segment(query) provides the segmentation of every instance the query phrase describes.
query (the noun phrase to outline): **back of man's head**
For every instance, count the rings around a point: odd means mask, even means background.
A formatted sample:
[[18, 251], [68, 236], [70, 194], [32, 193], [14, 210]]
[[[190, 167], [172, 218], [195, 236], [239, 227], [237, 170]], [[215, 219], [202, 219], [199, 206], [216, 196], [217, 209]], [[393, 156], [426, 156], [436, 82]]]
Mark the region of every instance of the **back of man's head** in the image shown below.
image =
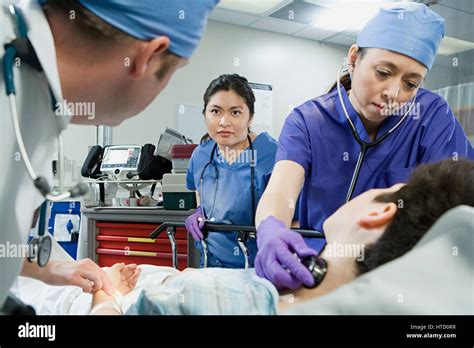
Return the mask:
[[149, 41], [157, 37], [165, 36], [170, 39], [170, 52], [182, 58], [188, 59], [196, 48], [204, 32], [208, 16], [220, 0], [142, 0], [138, 1], [124, 0], [38, 0], [45, 6], [54, 9], [59, 9], [65, 11], [71, 20], [74, 20], [79, 28], [89, 32], [94, 40], [107, 39], [120, 40], [129, 37], [144, 41]]
[[415, 169], [409, 179], [408, 183], [396, 192], [376, 196], [375, 201], [383, 203], [394, 202], [398, 208], [396, 215], [380, 239], [375, 243], [366, 247], [363, 260], [357, 261], [357, 266], [359, 274], [367, 272], [410, 251], [436, 221], [447, 211], [459, 205], [465, 205], [474, 206], [474, 161], [465, 159], [456, 161], [446, 160], [432, 164], [422, 165]]
[[[47, 11], [53, 11], [67, 18], [74, 27], [76, 36], [73, 41], [79, 42], [79, 36], [91, 45], [100, 46], [94, 51], [100, 51], [106, 47], [140, 40], [147, 41], [156, 36], [166, 36], [170, 38], [170, 48], [162, 54], [163, 63], [157, 74], [158, 79], [164, 78], [170, 70], [178, 65], [181, 58], [188, 58], [195, 49], [203, 33], [207, 16], [218, 0], [207, 0], [200, 5], [201, 9], [191, 14], [185, 12], [188, 4], [183, 4], [182, 8], [174, 4], [170, 10], [163, 9], [166, 4], [155, 2], [154, 16], [147, 18], [140, 18], [146, 10], [145, 1], [141, 4], [130, 1], [132, 5], [130, 13], [124, 13], [127, 9], [122, 0], [108, 1], [108, 5], [101, 5], [107, 1], [87, 0], [41, 0]], [[163, 23], [162, 19], [171, 16], [166, 16], [166, 12], [174, 9], [176, 20]], [[141, 6], [144, 8], [141, 12], [136, 8]], [[150, 30], [149, 27], [155, 27], [160, 29]], [[181, 15], [184, 20], [179, 20]], [[160, 17], [159, 13], [164, 13]]]
[[219, 0], [105, 0], [40, 0], [53, 35], [63, 98], [72, 103], [88, 103], [95, 107], [95, 116], [86, 118], [76, 114], [72, 115], [71, 123], [116, 126], [125, 120], [142, 112], [167, 85], [176, 70], [185, 65], [197, 46], [204, 32], [208, 16]]

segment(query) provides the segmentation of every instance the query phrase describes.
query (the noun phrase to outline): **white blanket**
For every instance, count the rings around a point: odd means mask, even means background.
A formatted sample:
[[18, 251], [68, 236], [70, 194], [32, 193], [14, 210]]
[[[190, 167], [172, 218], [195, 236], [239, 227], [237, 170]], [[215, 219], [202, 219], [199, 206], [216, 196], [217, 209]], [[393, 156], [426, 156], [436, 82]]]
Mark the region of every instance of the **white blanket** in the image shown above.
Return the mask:
[[[24, 302], [34, 307], [38, 315], [85, 315], [89, 313], [92, 299], [92, 295], [83, 292], [81, 288], [72, 286], [51, 286], [30, 278], [19, 277], [19, 298]], [[133, 291], [123, 297], [123, 301], [121, 305], [124, 314], [131, 305], [137, 301], [139, 295], [145, 284], [153, 283], [160, 284], [168, 276], [179, 272], [171, 267], [161, 267], [150, 265], [139, 265], [142, 271], [136, 286]]]

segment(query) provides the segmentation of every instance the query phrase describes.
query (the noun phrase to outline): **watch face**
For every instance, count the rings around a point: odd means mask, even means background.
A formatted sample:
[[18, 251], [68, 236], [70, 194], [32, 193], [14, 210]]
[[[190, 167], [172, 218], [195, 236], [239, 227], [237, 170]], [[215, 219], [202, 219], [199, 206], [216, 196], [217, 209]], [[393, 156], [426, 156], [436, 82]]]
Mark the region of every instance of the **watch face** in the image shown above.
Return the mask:
[[43, 237], [42, 237], [39, 244], [38, 257], [38, 264], [40, 267], [44, 267], [47, 263], [49, 260], [51, 254], [52, 244], [51, 237], [49, 236], [45, 236]]

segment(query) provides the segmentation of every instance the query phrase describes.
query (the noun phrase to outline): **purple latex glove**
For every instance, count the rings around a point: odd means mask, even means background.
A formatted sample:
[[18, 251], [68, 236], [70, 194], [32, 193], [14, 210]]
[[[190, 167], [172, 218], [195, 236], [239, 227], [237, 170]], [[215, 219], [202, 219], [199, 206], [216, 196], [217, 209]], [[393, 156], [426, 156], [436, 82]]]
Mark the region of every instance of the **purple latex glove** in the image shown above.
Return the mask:
[[294, 255], [296, 253], [301, 260], [310, 256], [316, 256], [317, 252], [307, 246], [301, 235], [286, 228], [283, 222], [271, 216], [262, 221], [257, 230], [257, 240], [258, 250], [255, 261], [256, 274], [269, 280], [280, 290], [287, 288], [291, 289], [295, 289], [300, 287], [304, 284], [311, 287], [314, 283], [313, 277], [309, 271]]
[[194, 240], [199, 241], [203, 239], [204, 237], [203, 238], [202, 228], [204, 227], [205, 223], [203, 216], [201, 207], [198, 207], [194, 213], [188, 217], [187, 217], [185, 221], [185, 225], [187, 230], [191, 234], [194, 239]]

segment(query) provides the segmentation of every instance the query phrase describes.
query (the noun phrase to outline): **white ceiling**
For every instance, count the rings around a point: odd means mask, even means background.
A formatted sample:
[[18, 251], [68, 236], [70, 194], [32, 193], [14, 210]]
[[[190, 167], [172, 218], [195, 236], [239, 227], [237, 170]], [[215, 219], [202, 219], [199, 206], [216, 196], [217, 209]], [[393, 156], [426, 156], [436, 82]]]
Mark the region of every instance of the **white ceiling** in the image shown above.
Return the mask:
[[[339, 43], [341, 41], [348, 45], [352, 44], [356, 35], [348, 36], [343, 33], [339, 33], [335, 31], [328, 31], [312, 27], [313, 26], [292, 21], [269, 17], [271, 14], [276, 12], [280, 9], [294, 2], [289, 0], [281, 3], [272, 9], [260, 15], [245, 13], [241, 11], [216, 8], [211, 14], [209, 19], [212, 20], [237, 25], [245, 27], [284, 34], [313, 40], [323, 42]], [[325, 40], [330, 38], [330, 40]]]
[[[346, 4], [354, 0], [283, 0], [278, 4], [262, 14], [245, 13], [245, 7], [240, 10], [237, 6], [233, 6], [231, 10], [217, 7], [210, 16], [211, 20], [262, 30], [300, 37], [321, 42], [349, 46], [355, 43], [358, 31], [353, 27], [342, 27], [337, 30], [326, 30], [328, 27], [320, 28], [315, 27], [310, 23], [298, 23], [307, 20], [304, 15], [309, 11], [315, 10], [314, 18], [322, 18], [321, 15], [329, 6], [333, 6], [339, 2]], [[452, 37], [463, 40], [474, 41], [474, 0], [448, 0], [429, 1], [417, 0], [429, 4], [432, 9], [444, 17], [446, 21], [446, 35]], [[287, 15], [293, 8], [295, 15], [292, 21]], [[236, 3], [253, 1], [251, 0], [224, 0]], [[266, 0], [252, 0], [254, 1], [264, 1]], [[367, 3], [371, 1], [363, 0]], [[387, 2], [391, 0], [381, 0]], [[296, 15], [301, 15], [297, 19]]]

